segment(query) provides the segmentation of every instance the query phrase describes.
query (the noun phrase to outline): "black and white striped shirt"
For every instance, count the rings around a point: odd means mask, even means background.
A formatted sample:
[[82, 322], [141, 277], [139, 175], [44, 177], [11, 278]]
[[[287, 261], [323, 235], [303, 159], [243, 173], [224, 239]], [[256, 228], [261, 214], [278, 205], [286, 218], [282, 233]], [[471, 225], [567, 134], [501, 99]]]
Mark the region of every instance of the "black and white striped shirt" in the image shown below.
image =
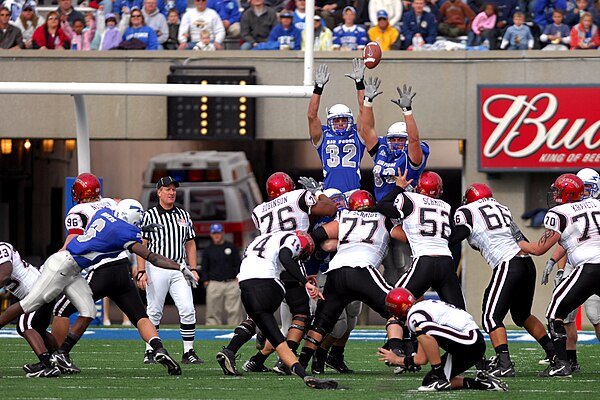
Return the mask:
[[148, 249], [153, 252], [175, 261], [181, 263], [186, 261], [186, 254], [185, 245], [188, 240], [193, 240], [196, 236], [192, 221], [188, 212], [178, 207], [174, 207], [170, 210], [166, 210], [159, 205], [144, 212], [142, 226], [152, 223], [162, 224], [165, 227], [157, 232], [147, 232], [143, 233], [143, 238], [148, 240]]

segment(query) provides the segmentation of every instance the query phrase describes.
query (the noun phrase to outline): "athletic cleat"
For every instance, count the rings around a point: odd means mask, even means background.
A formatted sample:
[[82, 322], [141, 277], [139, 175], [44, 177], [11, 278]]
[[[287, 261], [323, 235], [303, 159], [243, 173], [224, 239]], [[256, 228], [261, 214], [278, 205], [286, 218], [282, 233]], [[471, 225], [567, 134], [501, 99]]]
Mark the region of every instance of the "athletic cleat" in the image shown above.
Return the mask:
[[46, 367], [36, 372], [30, 372], [26, 374], [26, 376], [31, 378], [36, 377], [44, 378], [57, 377], [61, 375], [61, 371], [58, 367], [52, 366], [44, 366]]
[[508, 385], [497, 378], [484, 371], [478, 371], [474, 380], [479, 383], [484, 389], [482, 390], [493, 391], [508, 391]]
[[306, 376], [303, 380], [308, 387], [316, 389], [332, 390], [337, 389], [338, 385], [337, 381], [331, 380], [323, 380], [310, 376]]
[[72, 362], [68, 353], [58, 352], [58, 351], [53, 353], [50, 360], [53, 366], [58, 367], [61, 373], [66, 374], [77, 374], [82, 371]]
[[580, 364], [576, 361], [570, 361], [570, 366], [572, 374], [573, 373], [577, 373], [581, 371], [581, 369]]
[[451, 390], [452, 388], [450, 382], [446, 380], [442, 379], [436, 379], [431, 381], [428, 385], [423, 385], [418, 388], [418, 391], [438, 391]]
[[204, 361], [197, 355], [193, 349], [190, 349], [190, 350], [183, 354], [181, 362], [184, 364], [198, 364], [196, 365], [204, 364]]
[[287, 367], [281, 359], [278, 359], [278, 360], [274, 367], [273, 368], [273, 372], [274, 372], [280, 375], [292, 375], [291, 369]]
[[22, 368], [27, 373], [33, 373], [38, 372], [52, 365], [46, 365], [46, 364], [42, 362], [38, 362], [38, 363], [25, 364]]
[[255, 357], [251, 357], [250, 360], [246, 361], [243, 365], [242, 367], [244, 371], [249, 372], [270, 372], [270, 370], [261, 363], [257, 362], [254, 358]]
[[152, 350], [146, 350], [144, 354], [143, 364], [157, 364], [156, 360], [155, 359], [154, 351]]
[[344, 361], [343, 355], [339, 358], [335, 357], [330, 354], [329, 354], [326, 359], [326, 365], [331, 368], [335, 370], [341, 374], [349, 373], [353, 373], [354, 371], [349, 368], [348, 367]]
[[256, 335], [256, 342], [255, 346], [257, 350], [262, 350], [265, 346], [266, 342], [266, 338], [262, 332], [260, 330]]
[[155, 351], [155, 360], [160, 364], [166, 367], [169, 375], [181, 375], [182, 371], [180, 366], [169, 354], [166, 349], [160, 348]]
[[489, 368], [487, 372], [491, 375], [495, 377], [503, 378], [510, 377], [515, 377], [515, 373], [514, 364], [510, 359], [508, 353], [500, 353], [495, 358], [491, 360]]
[[538, 375], [541, 377], [572, 377], [572, 373], [569, 362], [557, 359], [557, 360], [553, 362], [543, 371]]
[[237, 371], [235, 364], [236, 359], [236, 355], [230, 349], [224, 348], [219, 352], [217, 353], [216, 358], [224, 374], [226, 375], [237, 376], [242, 374]]
[[325, 357], [322, 357], [318, 356], [318, 352], [315, 352], [315, 354], [312, 360], [311, 367], [311, 374], [314, 375], [324, 374], [325, 361]]

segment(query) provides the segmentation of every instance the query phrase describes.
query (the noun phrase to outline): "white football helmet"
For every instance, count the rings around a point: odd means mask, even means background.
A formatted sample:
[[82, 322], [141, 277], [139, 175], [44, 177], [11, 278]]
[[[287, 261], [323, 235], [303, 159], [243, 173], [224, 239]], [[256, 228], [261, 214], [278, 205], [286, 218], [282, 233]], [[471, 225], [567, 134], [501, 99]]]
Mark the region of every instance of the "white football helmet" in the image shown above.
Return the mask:
[[144, 211], [142, 206], [137, 200], [131, 199], [124, 199], [119, 202], [114, 212], [115, 216], [120, 219], [131, 224], [139, 227], [140, 226]]
[[577, 176], [583, 181], [584, 185], [584, 199], [589, 197], [594, 198], [598, 198], [600, 194], [600, 174], [596, 171], [590, 168], [584, 168], [577, 173]]
[[[335, 104], [327, 110], [327, 125], [335, 134], [342, 135], [351, 130], [354, 125], [354, 122], [352, 110], [344, 104]], [[345, 129], [340, 130], [334, 129], [334, 118], [347, 118], [347, 125]]]
[[387, 132], [386, 139], [390, 152], [396, 157], [400, 156], [406, 146], [406, 142], [401, 145], [398, 143], [392, 143], [390, 140], [393, 138], [404, 138], [407, 142], [408, 138], [407, 127], [405, 122], [396, 122], [389, 127]]
[[335, 188], [328, 188], [323, 191], [324, 194], [330, 199], [334, 202], [339, 210], [348, 208], [347, 203], [347, 201], [345, 195], [339, 190]]

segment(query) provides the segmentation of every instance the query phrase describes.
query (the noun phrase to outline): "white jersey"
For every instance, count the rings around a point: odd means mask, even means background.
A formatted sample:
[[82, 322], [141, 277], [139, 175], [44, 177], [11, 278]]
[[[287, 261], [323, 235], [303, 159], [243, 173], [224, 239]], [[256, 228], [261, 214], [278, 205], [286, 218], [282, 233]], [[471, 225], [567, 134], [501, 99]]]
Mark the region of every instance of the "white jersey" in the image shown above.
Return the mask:
[[[70, 209], [65, 219], [65, 225], [68, 235], [73, 234], [79, 235], [83, 234], [85, 230], [97, 211], [103, 208], [110, 208], [114, 210], [117, 206], [117, 202], [111, 198], [103, 198], [95, 202], [81, 203], [76, 205]], [[113, 258], [107, 258], [94, 265], [87, 269], [88, 274], [92, 270], [104, 264], [128, 257], [127, 252], [123, 251], [117, 256]]]
[[510, 225], [513, 219], [510, 210], [505, 206], [499, 203], [493, 198], [484, 198], [458, 208], [454, 217], [454, 222], [455, 226], [462, 225], [466, 226], [470, 231], [470, 235], [468, 241], [471, 246], [479, 251], [492, 269], [504, 261], [511, 259], [519, 253], [520, 249], [513, 237], [510, 229]]
[[9, 282], [6, 285], [6, 289], [18, 298], [23, 299], [29, 292], [40, 276], [40, 271], [26, 262], [22, 260], [20, 255], [16, 249], [11, 244], [4, 242], [0, 242], [0, 264], [7, 262], [12, 263], [12, 270]]
[[288, 192], [270, 201], [262, 203], [255, 207], [252, 213], [252, 218], [256, 227], [262, 235], [269, 233], [283, 231], [293, 231], [298, 230], [307, 231], [310, 225], [309, 216], [311, 208], [317, 203], [316, 197], [307, 190], [300, 189]]
[[335, 216], [338, 223], [338, 241], [337, 252], [330, 262], [328, 272], [343, 267], [373, 267], [378, 268], [382, 260], [386, 253], [389, 239], [389, 231], [392, 227], [391, 223], [382, 214], [375, 212], [342, 210]]
[[452, 256], [448, 246], [448, 240], [451, 232], [450, 217], [451, 206], [443, 200], [433, 198], [416, 193], [408, 192], [403, 192], [397, 196], [394, 201], [394, 205], [400, 213], [402, 220], [402, 227], [407, 237], [414, 258], [422, 256], [430, 256], [437, 255]]
[[462, 336], [469, 332], [480, 329], [471, 315], [467, 312], [452, 305], [439, 300], [424, 300], [413, 305], [410, 309], [407, 316], [407, 326], [411, 332], [416, 333], [418, 328], [426, 334], [430, 334], [440, 336], [446, 336], [455, 341], [464, 341], [468, 342], [477, 338], [468, 335]]
[[279, 259], [280, 249], [287, 248], [291, 250], [294, 258], [301, 253], [301, 243], [297, 236], [291, 232], [276, 232], [259, 236], [252, 241], [245, 250], [244, 255], [237, 278], [239, 282], [250, 279], [274, 279], [281, 283], [279, 277], [284, 268]]
[[567, 256], [570, 264], [576, 267], [584, 264], [591, 263], [596, 264], [600, 263], [600, 201], [592, 198], [573, 203], [569, 203], [556, 206], [549, 210], [544, 219], [544, 224], [546, 228], [560, 233], [561, 237], [558, 242], [567, 252]]

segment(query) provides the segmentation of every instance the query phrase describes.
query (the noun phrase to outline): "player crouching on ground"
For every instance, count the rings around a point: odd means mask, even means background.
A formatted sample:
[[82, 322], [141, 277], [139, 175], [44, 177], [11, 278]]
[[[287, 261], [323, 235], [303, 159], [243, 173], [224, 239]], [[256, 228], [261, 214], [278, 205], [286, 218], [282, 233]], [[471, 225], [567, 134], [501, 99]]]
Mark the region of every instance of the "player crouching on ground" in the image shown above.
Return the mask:
[[[483, 335], [472, 316], [466, 312], [439, 300], [426, 300], [415, 304], [415, 297], [407, 290], [403, 288], [396, 288], [389, 292], [386, 298], [386, 306], [393, 315], [402, 320], [406, 321], [406, 326], [412, 335], [416, 335], [419, 344], [417, 353], [413, 356], [400, 356], [389, 350], [379, 348], [380, 361], [410, 369], [415, 366], [430, 363], [432, 367], [431, 371], [425, 376], [418, 391], [436, 391], [458, 389], [470, 389], [496, 391], [507, 391], [509, 387], [505, 383], [483, 371], [478, 371], [475, 378], [462, 377], [459, 374], [474, 366], [484, 355], [486, 346]], [[440, 348], [447, 351], [440, 357]]]

